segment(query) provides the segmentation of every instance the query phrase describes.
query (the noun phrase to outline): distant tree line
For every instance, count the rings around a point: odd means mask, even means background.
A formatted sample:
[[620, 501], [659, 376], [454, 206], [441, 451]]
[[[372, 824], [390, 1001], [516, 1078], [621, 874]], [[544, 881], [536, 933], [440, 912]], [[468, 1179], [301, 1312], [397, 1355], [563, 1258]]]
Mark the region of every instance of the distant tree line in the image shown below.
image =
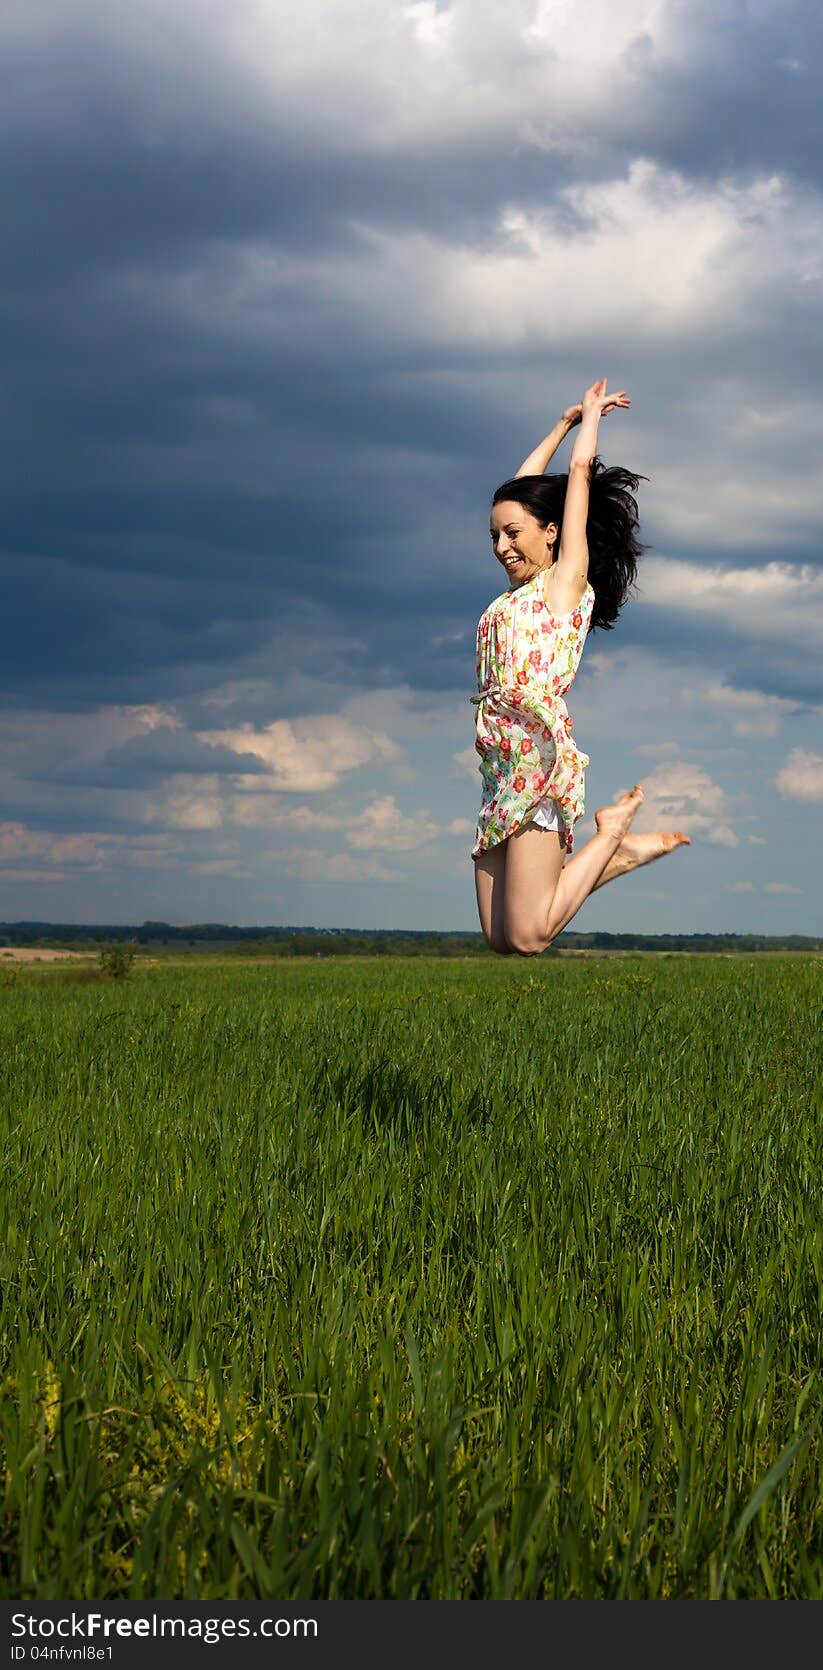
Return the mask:
[[[243, 927], [212, 923], [178, 926], [154, 920], [135, 925], [69, 924], [27, 921], [0, 924], [0, 947], [54, 947], [83, 950], [125, 942], [143, 952], [160, 950], [229, 952], [245, 956], [443, 956], [491, 955], [480, 933], [459, 931], [367, 930], [343, 930], [288, 926]], [[712, 952], [822, 951], [823, 939], [800, 935], [718, 934], [641, 934], [594, 932], [564, 932], [546, 955], [557, 955], [559, 950], [634, 950]]]

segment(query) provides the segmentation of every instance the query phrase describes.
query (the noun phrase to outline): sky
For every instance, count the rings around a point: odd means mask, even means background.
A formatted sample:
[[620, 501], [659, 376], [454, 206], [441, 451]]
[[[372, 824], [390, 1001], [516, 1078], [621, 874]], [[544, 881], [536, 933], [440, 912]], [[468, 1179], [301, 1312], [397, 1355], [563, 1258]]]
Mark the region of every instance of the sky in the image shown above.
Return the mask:
[[[1, 245], [0, 516], [0, 919], [466, 929], [477, 926], [471, 856], [480, 785], [473, 743], [475, 622], [507, 582], [490, 549], [490, 495], [596, 377], [632, 398], [600, 424], [599, 456], [638, 473], [643, 553], [637, 585], [613, 632], [592, 632], [567, 701], [578, 746], [591, 757], [576, 850], [593, 830], [593, 811], [639, 779], [646, 790], [636, 829], [684, 828], [693, 845], [596, 892], [573, 921], [580, 931], [823, 933], [819, 863], [823, 842], [823, 573], [820, 442], [823, 419], [823, 147], [819, 93], [823, 15], [813, 0], [440, 0], [178, 1], [6, 0], [0, 15], [0, 129], [7, 184]], [[568, 467], [568, 440], [551, 467]]]

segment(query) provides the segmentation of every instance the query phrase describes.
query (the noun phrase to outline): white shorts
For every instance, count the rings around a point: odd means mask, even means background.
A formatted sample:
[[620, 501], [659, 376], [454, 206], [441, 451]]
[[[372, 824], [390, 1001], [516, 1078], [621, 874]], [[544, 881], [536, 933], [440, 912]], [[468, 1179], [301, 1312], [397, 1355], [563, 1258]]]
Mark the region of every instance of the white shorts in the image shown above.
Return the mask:
[[538, 804], [531, 821], [534, 826], [545, 830], [562, 832], [567, 826], [557, 801], [550, 796], [546, 796]]

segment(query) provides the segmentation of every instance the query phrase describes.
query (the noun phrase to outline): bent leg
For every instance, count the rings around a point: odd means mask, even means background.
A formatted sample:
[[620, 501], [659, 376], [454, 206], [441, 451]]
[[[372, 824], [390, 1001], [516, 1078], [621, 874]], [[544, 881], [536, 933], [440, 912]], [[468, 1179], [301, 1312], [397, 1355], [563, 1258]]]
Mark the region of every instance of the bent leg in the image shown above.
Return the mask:
[[565, 844], [562, 837], [527, 824], [507, 839], [508, 852], [505, 885], [504, 935], [510, 947], [524, 955], [535, 955], [546, 949], [577, 912], [611, 863], [644, 796], [638, 784], [633, 791], [620, 796], [615, 804], [596, 812], [597, 833], [564, 869]]
[[549, 942], [547, 927], [551, 905], [563, 867], [565, 845], [561, 833], [538, 828], [529, 823], [507, 838], [504, 844], [508, 850], [505, 880], [505, 898], [503, 918], [503, 931], [509, 947], [523, 955], [533, 955], [545, 950]]
[[590, 894], [595, 890], [614, 858], [620, 843], [620, 837], [610, 832], [599, 830], [564, 867], [550, 904], [547, 926], [547, 943], [551, 942], [568, 924]]
[[511, 948], [506, 939], [504, 928], [504, 901], [508, 840], [497, 844], [481, 854], [474, 862], [476, 894], [481, 927], [485, 938], [492, 949], [501, 954], [511, 954]]
[[675, 850], [678, 846], [691, 844], [691, 838], [682, 831], [657, 831], [645, 834], [629, 833], [621, 842], [620, 846], [595, 885], [594, 891], [620, 875], [627, 874]]

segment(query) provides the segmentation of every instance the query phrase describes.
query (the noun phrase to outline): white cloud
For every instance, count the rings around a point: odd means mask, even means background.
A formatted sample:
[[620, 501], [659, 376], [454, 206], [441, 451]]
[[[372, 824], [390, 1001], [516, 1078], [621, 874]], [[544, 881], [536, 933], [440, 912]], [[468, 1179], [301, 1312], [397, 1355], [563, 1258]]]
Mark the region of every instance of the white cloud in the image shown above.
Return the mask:
[[103, 704], [93, 709], [80, 711], [57, 711], [33, 708], [15, 708], [0, 713], [0, 757], [12, 766], [24, 771], [30, 769], [40, 770], [52, 763], [82, 765], [99, 759], [110, 749], [158, 729], [180, 729], [183, 722], [173, 710], [158, 704]]
[[268, 829], [270, 833], [284, 829], [310, 832], [337, 831], [355, 848], [411, 851], [432, 840], [440, 829], [425, 810], [412, 815], [402, 812], [393, 795], [379, 796], [364, 805], [358, 801], [357, 809], [337, 801], [332, 810], [308, 805], [291, 806], [280, 796], [268, 794], [251, 794], [234, 798], [231, 806], [230, 821], [243, 827]]
[[284, 873], [307, 881], [352, 882], [372, 880], [401, 883], [406, 879], [402, 874], [390, 871], [376, 858], [344, 853], [328, 855], [317, 849], [300, 847], [266, 852], [262, 856]]
[[[16, 880], [37, 879], [33, 870], [19, 868], [20, 862], [34, 858], [66, 867], [70, 870], [103, 870], [121, 863], [133, 867], [151, 867], [176, 862], [180, 847], [172, 838], [161, 835], [150, 838], [103, 832], [83, 832], [69, 835], [35, 830], [19, 820], [0, 823], [0, 866], [9, 867], [8, 874]], [[36, 873], [44, 879], [63, 879], [43, 872]]]
[[378, 848], [394, 851], [409, 851], [421, 846], [438, 834], [438, 828], [424, 810], [412, 817], [402, 813], [393, 796], [386, 796], [372, 802], [356, 818], [347, 820], [345, 824], [346, 839], [355, 847], [367, 849]]
[[137, 733], [148, 732], [163, 728], [180, 729], [184, 722], [173, 710], [158, 704], [145, 704], [119, 708], [114, 710], [133, 722]]
[[[224, 730], [196, 732], [199, 741], [230, 749], [239, 755], [250, 754], [264, 761], [276, 788], [283, 792], [318, 793], [334, 788], [343, 776], [374, 760], [391, 762], [403, 759], [402, 752], [385, 733], [354, 724], [344, 716], [333, 714], [316, 714], [292, 719], [274, 720], [260, 730], [249, 724]], [[272, 782], [252, 777], [249, 786], [257, 785], [262, 793], [270, 788]]]
[[[637, 76], [625, 51], [638, 34], [653, 38], [659, 53], [687, 50], [672, 0], [624, 0], [618, 9], [607, 0], [594, 0], [585, 8], [560, 0], [536, 8], [533, 0], [452, 0], [408, 0], [400, 6], [366, 0], [340, 7], [340, 0], [313, 0], [312, 8], [284, 7], [273, 0], [235, 0], [231, 7], [202, 0], [179, 0], [180, 26], [200, 59], [213, 59], [231, 96], [259, 113], [276, 112], [311, 145], [339, 144], [342, 132], [355, 150], [380, 154], [415, 147], [424, 135], [432, 147], [475, 139], [516, 145], [534, 131], [545, 148], [566, 150], [588, 116], [593, 124], [603, 121], [602, 76], [608, 77], [611, 122], [638, 97]], [[144, 58], [158, 36], [163, 39], [164, 10], [160, 0], [148, 0], [127, 18], [134, 51]], [[216, 103], [222, 98], [219, 82], [214, 91]]]
[[464, 772], [475, 782], [479, 796], [480, 790], [480, 779], [479, 772], [480, 758], [474, 744], [453, 754], [452, 758], [460, 768]]
[[201, 693], [199, 699], [202, 706], [207, 707], [226, 708], [251, 702], [271, 702], [274, 694], [274, 685], [271, 679], [249, 679], [227, 680], [217, 686], [210, 687]]
[[195, 788], [189, 779], [175, 775], [167, 778], [164, 792], [145, 802], [142, 812], [143, 822], [169, 825], [174, 828], [197, 830], [216, 829], [223, 823], [224, 805], [217, 776], [198, 777]]
[[291, 806], [279, 795], [264, 792], [236, 795], [230, 803], [229, 821], [242, 827], [267, 829], [272, 833], [283, 828], [293, 830], [330, 831], [341, 827], [342, 815], [341, 810], [333, 811], [325, 810], [321, 807], [304, 805]]
[[[407, 0], [399, 6], [380, 0], [313, 0], [311, 7], [285, 6], [273, 0], [177, 0], [174, 37], [186, 47], [184, 66], [169, 57], [168, 12], [162, 0], [148, 0], [130, 9], [111, 8], [96, 0], [74, 0], [69, 12], [73, 35], [118, 46], [153, 88], [153, 105], [142, 114], [142, 143], [157, 148], [196, 105], [217, 123], [238, 109], [246, 122], [285, 128], [309, 155], [345, 144], [360, 157], [478, 146], [518, 153], [526, 142], [563, 155], [597, 156], [597, 145], [646, 153], [660, 130], [670, 141], [694, 109], [684, 102], [683, 84], [700, 85], [706, 61], [723, 68], [715, 99], [722, 102], [731, 92], [728, 48], [719, 36], [716, 6], [678, 0], [609, 0], [507, 0]], [[52, 0], [5, 0], [5, 29], [33, 45], [66, 28], [66, 7]], [[758, 27], [737, 4], [726, 9], [724, 34], [746, 42]], [[776, 63], [793, 71], [801, 61], [793, 38]]]
[[713, 617], [723, 631], [735, 636], [745, 635], [784, 644], [788, 649], [805, 645], [818, 647], [823, 633], [823, 571], [810, 565], [770, 561], [751, 568], [725, 568], [715, 565], [703, 566], [675, 558], [649, 557], [644, 559], [638, 584], [638, 602], [641, 607], [662, 607], [690, 615]]
[[[696, 184], [645, 159], [632, 163], [626, 177], [567, 188], [557, 209], [510, 206], [502, 215], [497, 249], [474, 255], [470, 262], [456, 255], [441, 274], [444, 318], [453, 333], [489, 328], [498, 342], [557, 341], [558, 330], [583, 342], [596, 315], [603, 332], [664, 341], [695, 327], [712, 335], [725, 325], [736, 331], [746, 300], [776, 263], [771, 241], [784, 219], [792, 222], [798, 210], [789, 183], [773, 176], [740, 186]], [[805, 254], [822, 222], [813, 199], [801, 237]], [[546, 294], [563, 295], [562, 323], [557, 311], [546, 306]], [[728, 281], [729, 269], [739, 270], [743, 295], [736, 296]], [[566, 211], [573, 207], [582, 219], [570, 230]], [[568, 284], [571, 262], [575, 269], [575, 284]], [[604, 288], [602, 274], [608, 266], [609, 286]], [[760, 222], [753, 240], [752, 216]]]
[[755, 891], [754, 883], [749, 880], [738, 880], [728, 885], [727, 891], [736, 894], [749, 894]]
[[476, 826], [468, 819], [459, 817], [450, 821], [446, 828], [446, 833], [456, 836], [461, 836], [473, 834]]
[[777, 775], [776, 785], [781, 795], [787, 798], [814, 802], [823, 800], [823, 755], [801, 748], [794, 748], [790, 753], [786, 764]]
[[[471, 245], [438, 232], [357, 221], [355, 241], [338, 252], [331, 268], [325, 255], [272, 253], [259, 243], [233, 249], [223, 282], [215, 283], [215, 273], [158, 276], [175, 311], [186, 301], [203, 325], [225, 325], [224, 300], [229, 291], [243, 298], [243, 334], [256, 331], [270, 341], [280, 328], [270, 303], [298, 288], [320, 309], [340, 309], [348, 320], [368, 318], [370, 330], [396, 340], [399, 319], [405, 340], [422, 344], [507, 349], [524, 346], [558, 352], [587, 351], [596, 318], [599, 340], [619, 339], [621, 363], [697, 334], [702, 344], [748, 335], [767, 319], [773, 287], [800, 287], [823, 272], [815, 252], [823, 239], [823, 205], [816, 194], [775, 173], [747, 181], [695, 182], [646, 158], [632, 162], [625, 177], [574, 183], [547, 206], [513, 199], [501, 208], [494, 234]], [[788, 464], [773, 482], [766, 476], [753, 504], [751, 474], [740, 479], [723, 459], [728, 502], [762, 525], [774, 495], [784, 502]], [[764, 458], [775, 439], [767, 417], [746, 417], [734, 402], [734, 441], [756, 442]], [[798, 470], [796, 483], [803, 505], [814, 511], [814, 485]], [[640, 405], [627, 422], [637, 445], [636, 414], [652, 436], [655, 419]], [[687, 495], [698, 526], [706, 493]], [[798, 410], [788, 411], [788, 393], [778, 401], [784, 420], [798, 424]], [[621, 419], [613, 414], [607, 422], [608, 441]], [[677, 390], [679, 406], [699, 398]], [[751, 425], [751, 434], [740, 435], [740, 424]]]
[[764, 737], [777, 735], [780, 731], [782, 720], [800, 711], [802, 704], [793, 700], [756, 690], [733, 688], [718, 682], [706, 685], [703, 699], [714, 707], [729, 710], [731, 718], [731, 728], [734, 734], [747, 737]]
[[705, 838], [710, 844], [735, 847], [739, 844], [739, 838], [728, 824], [712, 825], [709, 819], [700, 818], [696, 815], [691, 815], [684, 825], [687, 831], [705, 834]]
[[734, 847], [738, 845], [738, 837], [727, 821], [728, 813], [725, 793], [701, 766], [681, 760], [664, 761], [648, 775], [643, 777], [644, 801], [631, 826], [639, 832], [660, 828], [676, 828], [703, 839], [712, 844]]
[[416, 41], [426, 48], [441, 52], [445, 50], [454, 19], [451, 10], [439, 10], [433, 0], [415, 0], [403, 7], [403, 15], [412, 25]]
[[0, 864], [13, 864], [20, 858], [42, 858], [53, 863], [98, 867], [104, 860], [107, 842], [112, 838], [93, 833], [63, 835], [32, 830], [20, 822], [0, 822]]

